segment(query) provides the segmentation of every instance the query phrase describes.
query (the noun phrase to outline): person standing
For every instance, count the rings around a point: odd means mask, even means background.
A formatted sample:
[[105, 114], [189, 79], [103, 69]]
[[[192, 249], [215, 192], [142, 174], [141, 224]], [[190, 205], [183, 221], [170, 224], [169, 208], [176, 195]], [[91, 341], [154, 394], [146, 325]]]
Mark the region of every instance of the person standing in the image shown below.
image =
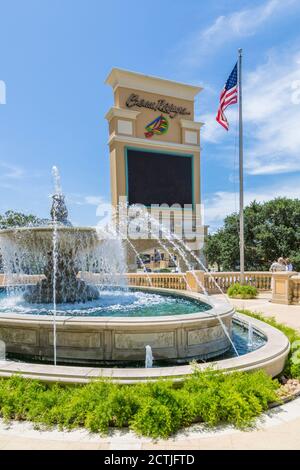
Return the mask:
[[289, 271], [293, 271], [293, 265], [290, 259], [288, 258], [286, 258], [285, 262], [286, 266], [286, 270]]
[[[286, 271], [286, 266], [283, 258], [281, 257], [276, 261], [274, 261], [270, 267], [269, 271], [273, 272], [271, 273], [277, 272]], [[272, 275], [271, 284], [271, 289], [273, 292], [274, 286], [274, 278]]]
[[277, 261], [273, 262], [269, 270], [272, 272], [275, 272], [286, 271], [286, 265], [284, 260], [281, 256]]

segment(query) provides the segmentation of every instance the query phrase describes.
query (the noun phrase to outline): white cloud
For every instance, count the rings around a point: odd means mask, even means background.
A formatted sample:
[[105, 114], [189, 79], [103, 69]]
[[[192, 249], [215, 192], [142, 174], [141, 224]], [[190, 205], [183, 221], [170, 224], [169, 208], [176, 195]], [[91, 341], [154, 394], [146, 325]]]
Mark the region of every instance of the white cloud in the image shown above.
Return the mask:
[[20, 185], [20, 181], [26, 177], [26, 173], [23, 168], [17, 165], [9, 164], [3, 161], [0, 161], [0, 187], [7, 190], [14, 190], [18, 189]]
[[102, 203], [106, 203], [106, 199], [101, 196], [97, 195], [85, 195], [78, 193], [71, 193], [69, 194], [68, 195], [68, 199], [70, 203], [79, 206], [91, 205], [92, 206], [97, 206]]
[[[300, 114], [300, 52], [294, 52], [289, 49], [279, 52], [271, 52], [265, 64], [259, 66], [252, 72], [245, 72], [245, 78], [243, 88], [243, 114], [245, 143], [244, 148], [245, 172], [252, 175], [275, 174], [300, 171], [300, 134], [299, 130]], [[221, 145], [232, 140], [227, 133], [215, 120], [215, 114], [208, 113], [198, 117], [205, 123], [202, 132], [203, 141]], [[226, 111], [226, 115], [230, 124], [231, 133], [237, 134], [237, 106], [233, 106]], [[232, 161], [234, 149], [230, 150], [226, 156], [226, 151], [222, 152], [224, 161], [228, 158]]]
[[24, 177], [25, 173], [24, 169], [19, 166], [11, 164], [9, 164], [3, 161], [0, 161], [0, 169], [1, 167], [0, 176], [1, 180], [14, 179], [20, 179]]
[[[215, 113], [209, 113], [203, 114], [196, 116], [196, 120], [198, 120], [204, 123], [201, 132], [201, 137], [204, 141], [212, 143], [218, 143], [224, 139], [228, 134], [228, 133], [221, 125], [217, 123], [216, 119], [217, 109], [216, 109]], [[229, 124], [230, 131], [232, 130], [234, 133], [237, 129], [237, 108], [236, 106], [227, 110], [226, 111], [226, 116], [228, 120]]]
[[[239, 210], [239, 197], [238, 193], [224, 191], [220, 191], [215, 193], [204, 201], [204, 222], [210, 226], [210, 233], [222, 225], [224, 218], [228, 215]], [[280, 185], [266, 187], [262, 187], [244, 192], [244, 202], [245, 206], [255, 200], [258, 202], [264, 202], [273, 199], [277, 197], [300, 198], [300, 189], [299, 180], [298, 182], [293, 179], [287, 180], [280, 183]]]
[[264, 65], [259, 67], [246, 77], [244, 97], [244, 110], [245, 128], [252, 141], [247, 150], [246, 169], [249, 174], [271, 174], [296, 171], [300, 171], [300, 134], [299, 130], [300, 114], [300, 103], [294, 100], [295, 85], [300, 79], [299, 53], [292, 53], [285, 50], [283, 54], [273, 54]]
[[297, 0], [287, 0], [283, 1], [277, 0], [268, 0], [261, 5], [233, 12], [227, 15], [220, 16], [208, 27], [195, 34], [183, 45], [184, 53], [184, 61], [191, 64], [195, 63], [199, 64], [199, 61], [218, 49], [225, 46], [230, 41], [249, 36], [254, 35], [264, 24], [275, 16], [287, 11], [292, 4], [297, 3]]
[[103, 202], [103, 197], [99, 196], [85, 196], [84, 198], [84, 202], [85, 204], [98, 206], [99, 204]]
[[77, 206], [95, 206], [95, 215], [97, 218], [97, 226], [103, 226], [109, 224], [113, 211], [111, 203], [107, 199], [102, 196], [90, 195], [84, 195], [76, 193], [72, 193], [68, 195], [68, 203], [73, 204]]
[[[85, 213], [91, 213], [94, 209], [95, 221], [96, 221], [95, 225], [99, 228], [107, 226], [110, 223], [113, 211], [111, 203], [104, 197], [100, 195], [85, 195], [81, 193], [67, 193], [67, 204], [70, 208], [71, 206], [77, 207], [75, 212], [82, 211]], [[79, 224], [74, 224], [75, 225], [81, 225]]]

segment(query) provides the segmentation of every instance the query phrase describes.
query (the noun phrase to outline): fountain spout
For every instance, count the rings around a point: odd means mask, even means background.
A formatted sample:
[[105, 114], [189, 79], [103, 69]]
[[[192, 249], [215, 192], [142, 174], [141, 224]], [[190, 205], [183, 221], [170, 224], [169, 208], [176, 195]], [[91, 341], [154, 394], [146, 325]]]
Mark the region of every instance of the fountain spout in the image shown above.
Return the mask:
[[0, 361], [5, 361], [6, 357], [6, 346], [4, 341], [0, 340]]
[[54, 193], [52, 196], [53, 202], [52, 200], [52, 205], [50, 213], [51, 215], [52, 223], [55, 223], [59, 225], [70, 226], [72, 225], [68, 220], [68, 212], [65, 201], [65, 197], [62, 192], [59, 172], [57, 167], [53, 165], [52, 171], [54, 182]]
[[253, 346], [253, 327], [251, 322], [249, 322], [248, 327], [248, 341], [247, 343], [248, 347], [252, 348]]
[[145, 356], [145, 368], [152, 368], [153, 366], [153, 358], [152, 349], [150, 345], [147, 345], [145, 348], [146, 351]]

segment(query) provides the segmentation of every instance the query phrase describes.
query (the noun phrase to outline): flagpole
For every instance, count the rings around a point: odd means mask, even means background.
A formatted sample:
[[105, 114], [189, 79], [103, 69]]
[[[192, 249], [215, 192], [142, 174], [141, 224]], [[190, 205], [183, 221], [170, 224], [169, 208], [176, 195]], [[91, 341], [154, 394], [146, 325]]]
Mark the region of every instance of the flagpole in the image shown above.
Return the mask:
[[240, 241], [240, 280], [243, 285], [244, 282], [244, 271], [245, 267], [244, 256], [244, 193], [243, 170], [243, 130], [242, 107], [242, 51], [241, 47], [238, 51], [238, 101], [239, 123], [239, 203], [239, 219], [240, 231], [239, 235]]

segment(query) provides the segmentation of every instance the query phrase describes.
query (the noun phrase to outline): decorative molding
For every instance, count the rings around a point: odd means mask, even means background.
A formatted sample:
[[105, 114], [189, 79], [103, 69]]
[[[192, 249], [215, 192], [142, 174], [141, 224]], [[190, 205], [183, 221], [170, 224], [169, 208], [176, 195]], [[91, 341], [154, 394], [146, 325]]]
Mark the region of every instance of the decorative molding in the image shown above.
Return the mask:
[[124, 120], [118, 119], [117, 124], [118, 133], [123, 134], [129, 135], [133, 135], [133, 122], [128, 120]]
[[198, 141], [198, 132], [193, 130], [194, 131], [186, 130], [184, 131], [185, 143], [188, 144], [192, 144], [197, 145]]
[[138, 73], [117, 68], [113, 68], [105, 81], [105, 83], [111, 86], [114, 91], [119, 87], [130, 88], [128, 89], [139, 90], [150, 93], [155, 93], [161, 95], [169, 96], [177, 98], [179, 97], [183, 100], [193, 101], [197, 94], [202, 91], [201, 87], [186, 84], [151, 76]]
[[109, 122], [113, 117], [125, 118], [135, 120], [140, 113], [140, 111], [138, 111], [122, 108], [116, 107], [114, 106], [110, 108], [110, 110], [106, 113], [105, 117]]
[[108, 143], [111, 144], [117, 142], [123, 143], [129, 145], [137, 145], [145, 147], [155, 147], [159, 149], [164, 149], [168, 150], [173, 149], [180, 152], [185, 151], [196, 153], [194, 152], [200, 152], [201, 148], [199, 146], [183, 144], [155, 140], [151, 140], [134, 137], [128, 136], [123, 136], [117, 135], [114, 131], [110, 137]]
[[197, 122], [185, 119], [180, 119], [180, 124], [182, 128], [197, 130], [200, 130], [204, 123], [200, 122]]

